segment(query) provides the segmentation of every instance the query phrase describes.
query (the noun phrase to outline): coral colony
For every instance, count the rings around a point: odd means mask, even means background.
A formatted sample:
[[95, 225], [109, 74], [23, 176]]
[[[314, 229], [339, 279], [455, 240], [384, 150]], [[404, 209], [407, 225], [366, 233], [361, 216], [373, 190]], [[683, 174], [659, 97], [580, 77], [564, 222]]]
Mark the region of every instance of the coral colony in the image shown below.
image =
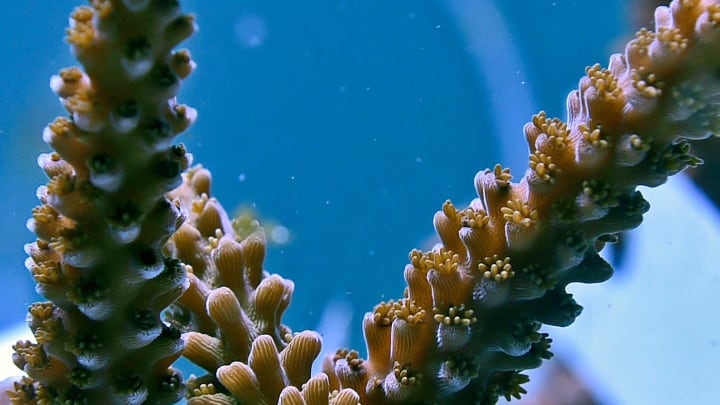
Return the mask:
[[[41, 204], [32, 211], [31, 226], [38, 238], [26, 246], [27, 264], [41, 294], [49, 301], [30, 305], [28, 322], [36, 340], [17, 342], [13, 362], [28, 375], [14, 380], [5, 394], [13, 404], [171, 404], [184, 398], [191, 404], [490, 404], [524, 394], [525, 370], [535, 368], [551, 357], [549, 336], [539, 331], [542, 324], [568, 326], [582, 310], [565, 288], [570, 282], [597, 283], [609, 279], [613, 269], [597, 253], [620, 232], [638, 226], [650, 205], [636, 189], [637, 185], [660, 186], [668, 177], [700, 162], [689, 152], [690, 142], [720, 133], [720, 0], [677, 0], [655, 11], [655, 31], [641, 29], [620, 54], [611, 55], [608, 67], [590, 66], [567, 99], [567, 120], [536, 114], [523, 129], [529, 148], [529, 168], [517, 184], [501, 165], [479, 172], [473, 180], [478, 197], [462, 210], [448, 200], [434, 217], [434, 226], [442, 242], [430, 251], [412, 250], [404, 274], [408, 287], [398, 299], [380, 303], [362, 319], [368, 358], [345, 348], [323, 360], [323, 373], [311, 375], [311, 364], [321, 350], [321, 337], [314, 331], [293, 332], [281, 321], [295, 287], [291, 281], [264, 271], [265, 237], [262, 228], [238, 227], [211, 194], [211, 173], [192, 162], [184, 147], [172, 141], [195, 120], [195, 110], [175, 101], [180, 84], [195, 68], [189, 52], [174, 48], [195, 31], [194, 17], [182, 14], [177, 0], [91, 0], [91, 6], [74, 9], [66, 39], [81, 66], [64, 69], [50, 82], [69, 114], [49, 123], [42, 136], [53, 151], [37, 159], [50, 180], [36, 192]], [[206, 370], [208, 374], [186, 380], [171, 364], [182, 355]]]

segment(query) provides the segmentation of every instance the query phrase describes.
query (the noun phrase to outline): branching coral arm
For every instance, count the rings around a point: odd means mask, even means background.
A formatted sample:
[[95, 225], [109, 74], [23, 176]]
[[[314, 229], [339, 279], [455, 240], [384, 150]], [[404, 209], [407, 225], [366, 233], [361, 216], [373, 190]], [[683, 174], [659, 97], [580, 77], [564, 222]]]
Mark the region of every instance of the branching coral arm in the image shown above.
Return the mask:
[[716, 1], [673, 1], [669, 7], [659, 7], [655, 15], [656, 32], [641, 30], [620, 55], [611, 56], [608, 68], [592, 65], [567, 99], [567, 122], [538, 113], [524, 128], [530, 151], [529, 168], [519, 183], [512, 183], [509, 171], [498, 166], [476, 174], [475, 187], [479, 197], [461, 211], [447, 201], [433, 221], [442, 243], [430, 252], [412, 251], [405, 275], [409, 288], [401, 300], [379, 305], [364, 323], [369, 358], [363, 367], [348, 368], [340, 359], [325, 370], [336, 375], [340, 386], [364, 387], [363, 403], [410, 403], [426, 398], [464, 403], [494, 403], [498, 397], [518, 397], [523, 391], [521, 370], [533, 368], [551, 356], [549, 335], [537, 332], [542, 324], [568, 326], [582, 310], [565, 288], [571, 282], [596, 283], [611, 277], [613, 269], [597, 253], [618, 232], [638, 226], [649, 206], [636, 189], [637, 185], [657, 186], [686, 167], [700, 163], [689, 151], [689, 140], [702, 139], [720, 133], [720, 4]]
[[37, 291], [50, 301], [30, 305], [28, 321], [36, 341], [17, 342], [13, 362], [29, 376], [17, 382], [8, 393], [14, 404], [77, 403], [108, 404], [173, 403], [185, 393], [182, 375], [170, 366], [180, 355], [184, 344], [179, 331], [161, 322], [161, 311], [181, 295], [188, 285], [184, 264], [163, 254], [163, 245], [184, 219], [179, 206], [164, 196], [181, 182], [180, 174], [190, 164], [183, 145], [172, 145], [173, 138], [191, 124], [195, 117], [195, 110], [174, 101], [180, 82], [194, 67], [188, 52], [172, 50], [195, 30], [193, 16], [183, 15], [175, 1], [93, 1], [91, 7], [78, 7], [72, 12], [66, 40], [82, 67], [64, 69], [49, 83], [70, 116], [57, 118], [45, 130], [42, 137], [55, 151], [39, 156], [38, 163], [51, 180], [37, 192], [41, 205], [35, 208], [28, 226], [37, 234], [37, 241], [27, 245], [27, 265], [37, 284]]

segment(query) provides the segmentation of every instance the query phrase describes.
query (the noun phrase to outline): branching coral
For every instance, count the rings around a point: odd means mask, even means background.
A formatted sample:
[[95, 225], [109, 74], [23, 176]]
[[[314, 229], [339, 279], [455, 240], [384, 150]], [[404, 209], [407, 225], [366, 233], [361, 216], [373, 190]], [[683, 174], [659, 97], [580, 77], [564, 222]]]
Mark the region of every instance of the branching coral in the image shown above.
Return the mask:
[[92, 403], [167, 403], [182, 393], [179, 373], [168, 368], [185, 342], [184, 355], [209, 372], [186, 383], [189, 404], [286, 404], [495, 403], [499, 397], [520, 397], [527, 378], [521, 370], [535, 368], [551, 356], [549, 335], [539, 332], [542, 325], [568, 326], [582, 310], [565, 288], [570, 282], [596, 283], [608, 280], [614, 270], [597, 253], [620, 232], [638, 226], [649, 206], [635, 187], [639, 185], [655, 186], [699, 160], [689, 153], [690, 141], [720, 134], [720, 1], [677, 0], [655, 12], [655, 32], [641, 29], [622, 53], [611, 56], [608, 68], [592, 65], [567, 99], [567, 122], [540, 112], [523, 128], [530, 149], [529, 168], [517, 184], [500, 164], [475, 175], [477, 198], [462, 210], [447, 201], [433, 219], [441, 243], [430, 251], [412, 250], [404, 274], [408, 286], [401, 298], [380, 303], [363, 320], [368, 359], [344, 348], [324, 360], [322, 373], [311, 377], [309, 367], [320, 351], [321, 339], [314, 331], [294, 333], [281, 321], [295, 288], [292, 282], [264, 271], [265, 237], [259, 223], [249, 230], [234, 223], [211, 193], [211, 174], [200, 166], [185, 171], [181, 186], [171, 191], [189, 160], [181, 146], [170, 146], [170, 139], [192, 122], [194, 111], [173, 101], [178, 81], [194, 67], [187, 52], [170, 50], [193, 30], [192, 18], [181, 16], [174, 1], [140, 2], [92, 1], [94, 8], [76, 9], [67, 38], [85, 70], [66, 69], [50, 83], [72, 116], [50, 124], [44, 138], [56, 151], [38, 159], [51, 181], [38, 192], [42, 205], [33, 211], [33, 227], [39, 239], [28, 247], [29, 266], [41, 292], [52, 301], [32, 305], [28, 322], [38, 342], [18, 342], [14, 361], [29, 374], [9, 392], [15, 404], [86, 400]]

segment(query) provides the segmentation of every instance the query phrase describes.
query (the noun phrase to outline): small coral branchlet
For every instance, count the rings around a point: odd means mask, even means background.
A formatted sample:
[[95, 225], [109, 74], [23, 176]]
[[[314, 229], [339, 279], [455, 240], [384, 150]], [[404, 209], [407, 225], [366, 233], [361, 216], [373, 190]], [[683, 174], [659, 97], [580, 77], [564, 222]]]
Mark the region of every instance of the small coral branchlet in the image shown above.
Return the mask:
[[[29, 227], [39, 238], [25, 248], [30, 257], [26, 263], [37, 283], [37, 290], [51, 302], [32, 304], [28, 320], [38, 343], [17, 343], [15, 363], [29, 375], [10, 395], [14, 403], [171, 403], [185, 394], [181, 374], [169, 367], [182, 351], [183, 339], [161, 321], [161, 311], [187, 288], [186, 277], [163, 265], [167, 257], [159, 250], [183, 219], [176, 207], [168, 203], [164, 195], [180, 183], [180, 174], [190, 163], [183, 147], [170, 145], [171, 140], [194, 120], [195, 111], [186, 106], [183, 118], [175, 112], [178, 76], [188, 76], [192, 63], [186, 50], [183, 72], [176, 72], [167, 63], [174, 58], [172, 49], [195, 30], [191, 23], [181, 36], [164, 29], [185, 18], [176, 4], [154, 2], [92, 1], [92, 7], [78, 7], [73, 11], [66, 39], [82, 66], [63, 69], [49, 83], [70, 115], [49, 124], [42, 137], [55, 151], [38, 157], [38, 163], [49, 178], [47, 186], [38, 190], [41, 205], [35, 209]], [[118, 35], [115, 27], [120, 25], [145, 41], [142, 69], [128, 61], [126, 49], [138, 41]], [[167, 129], [164, 140], [144, 138], [148, 123]], [[152, 72], [165, 72], [163, 81]]]

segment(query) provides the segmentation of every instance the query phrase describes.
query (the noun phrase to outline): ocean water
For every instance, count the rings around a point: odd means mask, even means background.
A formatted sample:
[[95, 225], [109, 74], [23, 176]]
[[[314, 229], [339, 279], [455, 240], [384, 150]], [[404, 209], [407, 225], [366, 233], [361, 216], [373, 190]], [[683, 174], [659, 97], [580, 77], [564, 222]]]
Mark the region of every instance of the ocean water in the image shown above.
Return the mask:
[[[342, 344], [362, 349], [360, 319], [378, 301], [402, 297], [403, 271], [409, 250], [433, 243], [432, 216], [448, 198], [462, 205], [474, 197], [473, 175], [501, 160], [520, 177], [527, 161], [521, 126], [539, 109], [563, 118], [566, 93], [575, 87], [587, 64], [604, 63], [636, 29], [628, 16], [631, 6], [621, 1], [528, 1], [450, 0], [417, 2], [384, 0], [284, 2], [254, 1], [186, 1], [183, 8], [197, 15], [200, 31], [182, 46], [189, 48], [199, 68], [185, 82], [178, 98], [199, 110], [199, 119], [179, 141], [185, 143], [197, 162], [213, 171], [213, 191], [230, 213], [250, 210], [273, 229], [288, 232], [269, 248], [266, 270], [294, 280], [296, 289], [285, 322], [296, 330], [315, 328], [328, 305], [340, 308], [351, 333]], [[62, 67], [74, 65], [62, 36], [73, 1], [7, 2], [0, 20], [0, 43], [3, 50], [0, 127], [0, 213], [4, 230], [0, 247], [1, 296], [0, 323], [8, 326], [24, 321], [26, 304], [36, 299], [29, 274], [24, 267], [22, 245], [33, 238], [24, 225], [34, 204], [35, 188], [46, 180], [35, 162], [37, 154], [49, 150], [40, 140], [43, 127], [63, 111], [48, 87], [48, 77]], [[623, 399], [616, 392], [606, 398]]]

